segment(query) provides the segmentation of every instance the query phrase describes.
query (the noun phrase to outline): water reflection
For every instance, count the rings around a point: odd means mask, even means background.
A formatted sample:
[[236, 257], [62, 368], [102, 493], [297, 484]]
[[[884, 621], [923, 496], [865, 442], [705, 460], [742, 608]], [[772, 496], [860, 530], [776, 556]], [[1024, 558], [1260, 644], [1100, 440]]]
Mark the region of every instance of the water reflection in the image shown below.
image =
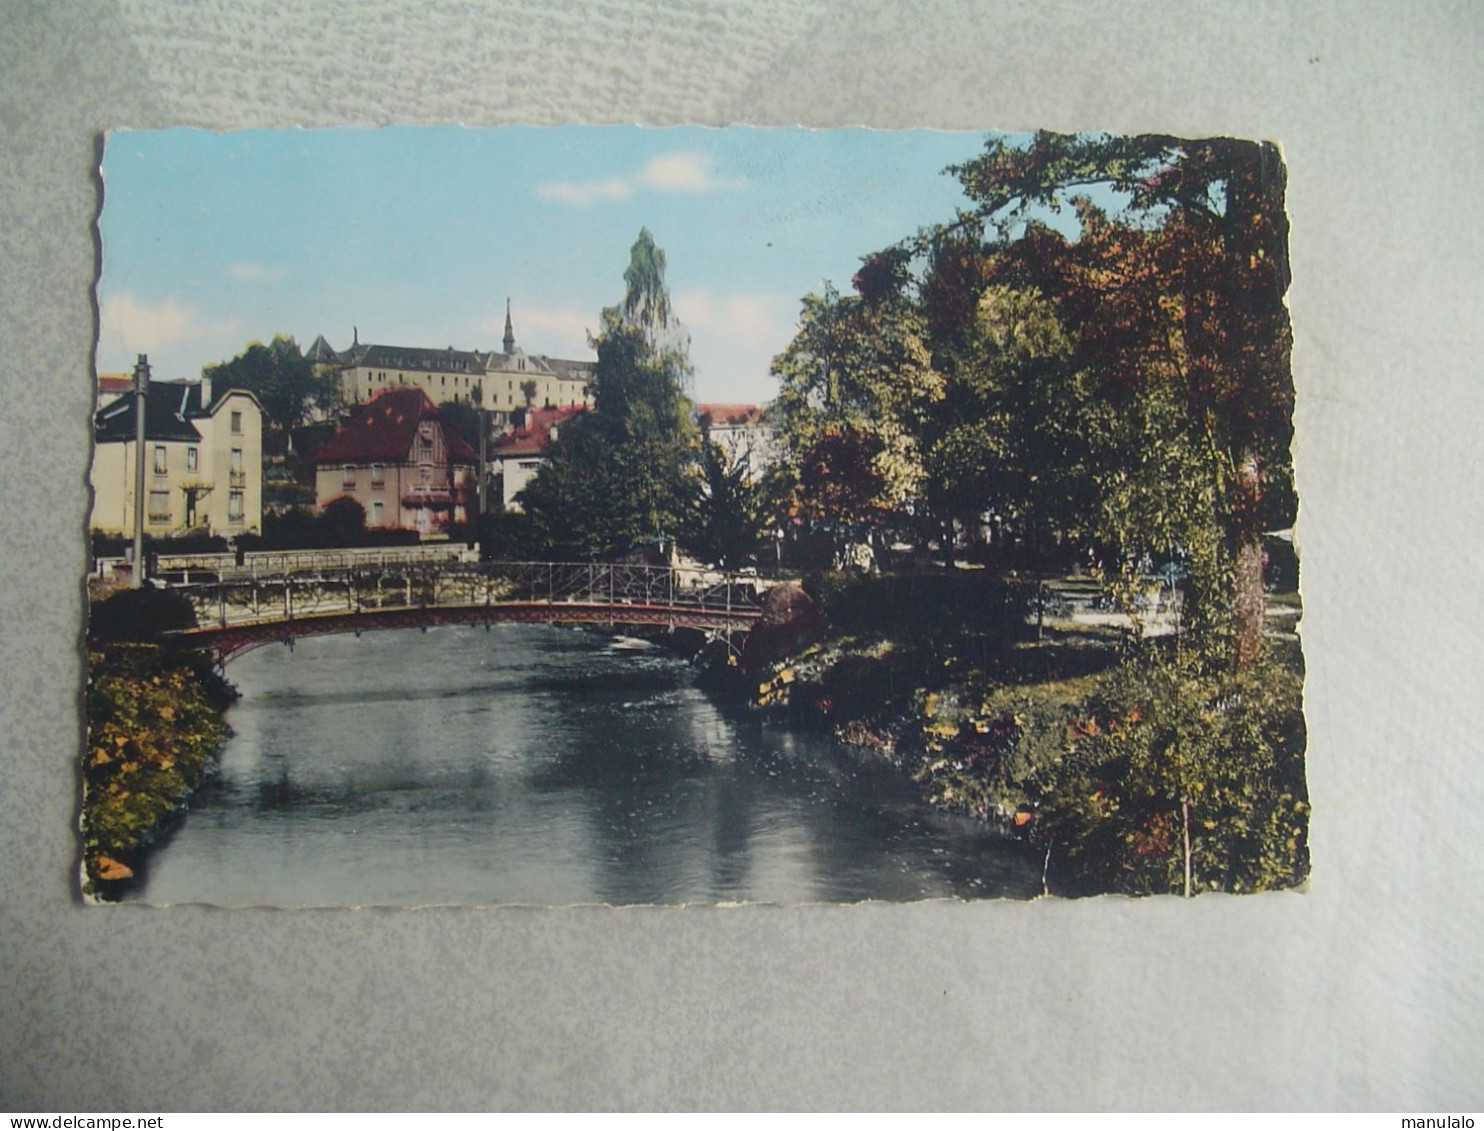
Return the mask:
[[245, 695], [229, 716], [235, 732], [224, 751], [220, 776], [202, 792], [182, 830], [155, 856], [139, 897], [154, 902], [298, 904], [798, 902], [992, 895], [1031, 896], [1039, 891], [1039, 861], [972, 822], [926, 809], [900, 775], [821, 739], [766, 724], [748, 712], [723, 710], [694, 687], [691, 667], [665, 652], [610, 647], [604, 636], [513, 624], [490, 632], [453, 628], [310, 639], [289, 650], [261, 649], [236, 661], [229, 673]]

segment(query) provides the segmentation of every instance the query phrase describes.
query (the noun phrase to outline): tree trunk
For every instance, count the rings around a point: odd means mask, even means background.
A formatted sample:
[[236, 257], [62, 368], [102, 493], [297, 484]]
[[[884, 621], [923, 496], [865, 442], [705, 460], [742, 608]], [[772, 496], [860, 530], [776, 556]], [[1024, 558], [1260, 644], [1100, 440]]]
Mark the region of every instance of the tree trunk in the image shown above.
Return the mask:
[[1234, 520], [1231, 532], [1233, 568], [1232, 622], [1234, 657], [1238, 669], [1256, 660], [1261, 648], [1265, 607], [1263, 576], [1265, 560], [1258, 510], [1261, 495], [1259, 462], [1256, 454], [1249, 449], [1243, 452], [1237, 464], [1234, 485]]
[[1183, 892], [1184, 898], [1191, 898], [1193, 894], [1193, 874], [1190, 829], [1190, 807], [1188, 797], [1183, 797], [1182, 802], [1183, 857], [1184, 869], [1184, 885]]

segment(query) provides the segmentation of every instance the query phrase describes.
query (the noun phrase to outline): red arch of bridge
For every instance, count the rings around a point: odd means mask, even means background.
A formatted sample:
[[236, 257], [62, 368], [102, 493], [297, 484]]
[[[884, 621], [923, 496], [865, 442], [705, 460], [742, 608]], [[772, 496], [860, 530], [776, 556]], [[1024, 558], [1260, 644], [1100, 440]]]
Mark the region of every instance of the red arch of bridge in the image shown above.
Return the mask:
[[758, 611], [733, 611], [660, 605], [552, 603], [539, 602], [496, 605], [433, 606], [323, 615], [228, 626], [205, 626], [173, 634], [177, 640], [206, 646], [221, 665], [245, 651], [270, 643], [287, 642], [299, 637], [450, 624], [530, 623], [578, 623], [746, 630], [758, 619]]

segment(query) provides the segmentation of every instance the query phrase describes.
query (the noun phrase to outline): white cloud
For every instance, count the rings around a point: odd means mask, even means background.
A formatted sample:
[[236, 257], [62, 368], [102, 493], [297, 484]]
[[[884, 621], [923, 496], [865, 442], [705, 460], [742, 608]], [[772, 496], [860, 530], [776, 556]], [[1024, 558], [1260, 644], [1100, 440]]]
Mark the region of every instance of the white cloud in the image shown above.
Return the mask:
[[776, 395], [778, 387], [769, 374], [771, 359], [785, 348], [795, 332], [795, 302], [782, 294], [763, 292], [718, 293], [704, 287], [678, 291], [671, 297], [676, 314], [691, 331], [691, 362], [696, 366], [696, 398], [701, 401], [764, 403]]
[[656, 155], [637, 173], [587, 181], [555, 181], [538, 184], [535, 191], [540, 198], [583, 208], [599, 201], [614, 201], [626, 199], [642, 188], [667, 194], [676, 193], [702, 194], [746, 184], [744, 179], [719, 177], [712, 171], [712, 158], [703, 154], [683, 151]]
[[275, 282], [283, 280], [287, 273], [285, 268], [252, 263], [232, 263], [225, 268], [225, 273], [234, 280], [246, 282]]
[[[530, 353], [575, 360], [590, 359], [593, 355], [587, 343], [589, 329], [597, 329], [597, 317], [574, 307], [552, 308], [521, 304], [512, 310], [512, 323], [518, 347]], [[481, 334], [493, 334], [494, 338], [486, 348], [501, 348], [499, 339], [503, 337], [505, 315], [501, 312], [479, 322], [478, 329]]]
[[780, 295], [769, 293], [738, 293], [718, 295], [705, 288], [694, 288], [676, 292], [672, 300], [677, 316], [691, 328], [745, 340], [772, 339], [782, 336], [786, 340], [792, 334], [791, 304]]
[[719, 178], [712, 171], [712, 159], [706, 155], [690, 152], [676, 152], [656, 156], [649, 161], [639, 175], [639, 180], [649, 187], [661, 192], [692, 193], [706, 193], [725, 188], [738, 187], [746, 183], [742, 178]]
[[100, 337], [104, 345], [127, 354], [158, 352], [177, 343], [235, 332], [239, 323], [230, 319], [213, 322], [202, 319], [195, 308], [168, 298], [154, 306], [137, 301], [126, 293], [109, 296], [100, 309]]
[[579, 207], [585, 207], [599, 200], [621, 200], [631, 195], [633, 190], [631, 182], [623, 177], [581, 182], [544, 182], [537, 186], [536, 193], [541, 198]]

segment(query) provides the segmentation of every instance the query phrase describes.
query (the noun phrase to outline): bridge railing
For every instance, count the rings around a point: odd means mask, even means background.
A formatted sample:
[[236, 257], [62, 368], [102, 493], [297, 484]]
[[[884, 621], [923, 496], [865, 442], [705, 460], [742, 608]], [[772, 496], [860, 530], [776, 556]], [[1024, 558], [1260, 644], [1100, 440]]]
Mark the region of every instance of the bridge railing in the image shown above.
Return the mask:
[[311, 572], [225, 575], [198, 583], [182, 582], [175, 587], [192, 601], [199, 625], [217, 627], [379, 611], [528, 604], [634, 607], [708, 613], [746, 619], [759, 613], [766, 584], [753, 577], [700, 570], [618, 563], [417, 561], [374, 562], [363, 559], [352, 567], [323, 567]]
[[463, 543], [437, 543], [429, 545], [396, 547], [370, 547], [322, 550], [255, 551], [244, 554], [241, 566], [234, 554], [226, 553], [160, 555], [155, 561], [156, 574], [184, 575], [189, 583], [190, 573], [213, 574], [219, 577], [242, 577], [265, 578], [294, 573], [371, 568], [392, 565], [477, 561], [477, 551], [468, 549]]

